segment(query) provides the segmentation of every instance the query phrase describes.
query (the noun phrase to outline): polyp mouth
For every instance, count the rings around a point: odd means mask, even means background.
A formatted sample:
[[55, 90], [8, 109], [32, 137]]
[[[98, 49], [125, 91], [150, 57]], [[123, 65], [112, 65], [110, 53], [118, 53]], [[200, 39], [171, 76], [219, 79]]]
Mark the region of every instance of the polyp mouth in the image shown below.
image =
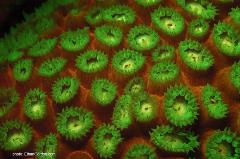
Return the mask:
[[142, 85], [136, 84], [132, 86], [131, 91], [132, 92], [136, 93], [140, 91], [142, 87], [140, 86]]
[[173, 104], [173, 108], [177, 114], [182, 115], [186, 112], [186, 102], [184, 98], [182, 97], [178, 97], [180, 98], [177, 98], [175, 103]]
[[127, 18], [125, 14], [123, 13], [117, 13], [112, 15], [113, 19], [114, 19], [118, 21], [126, 22], [127, 20]]
[[12, 128], [9, 132], [8, 136], [8, 140], [13, 144], [20, 145], [24, 144], [25, 138], [25, 137], [22, 131], [18, 129], [14, 128], [13, 130]]
[[152, 109], [152, 105], [150, 103], [144, 102], [141, 106], [141, 111], [144, 113], [151, 113]]
[[140, 34], [136, 36], [136, 41], [138, 44], [139, 45], [143, 47], [149, 46], [150, 43], [152, 39], [150, 35], [145, 33], [146, 34]]
[[82, 127], [82, 125], [77, 117], [70, 117], [68, 120], [67, 126], [68, 124], [68, 129], [72, 131], [79, 131]]
[[219, 144], [218, 151], [222, 156], [232, 156], [233, 152], [234, 154], [234, 149], [231, 144], [230, 144], [226, 142]]
[[172, 30], [176, 29], [176, 24], [172, 19], [171, 17], [165, 17], [161, 18], [161, 19], [163, 23], [166, 27], [167, 28]]
[[194, 62], [197, 62], [202, 61], [202, 55], [201, 55], [199, 50], [193, 49], [188, 49], [187, 51], [188, 59], [190, 59]]
[[87, 59], [87, 64], [92, 64], [98, 62], [98, 61], [97, 57], [91, 57]]
[[130, 60], [126, 60], [122, 62], [122, 68], [127, 70], [131, 70], [133, 68], [134, 64], [133, 60], [129, 59]]

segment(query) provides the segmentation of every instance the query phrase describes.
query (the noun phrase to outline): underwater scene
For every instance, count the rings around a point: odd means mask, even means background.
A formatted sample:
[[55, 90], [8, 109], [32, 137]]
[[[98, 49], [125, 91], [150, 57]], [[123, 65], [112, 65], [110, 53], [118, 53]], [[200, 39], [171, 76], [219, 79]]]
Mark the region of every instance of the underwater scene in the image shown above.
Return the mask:
[[240, 159], [240, 0], [47, 0], [42, 3], [30, 13], [23, 13], [23, 20], [10, 28], [0, 39], [0, 159], [176, 159]]

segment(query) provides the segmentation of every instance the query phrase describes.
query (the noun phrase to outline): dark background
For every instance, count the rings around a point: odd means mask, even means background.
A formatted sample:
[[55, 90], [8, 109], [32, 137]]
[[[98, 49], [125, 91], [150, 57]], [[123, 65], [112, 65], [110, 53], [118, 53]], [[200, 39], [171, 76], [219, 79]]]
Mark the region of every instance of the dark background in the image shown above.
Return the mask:
[[22, 21], [23, 21], [23, 12], [30, 13], [34, 11], [34, 7], [35, 8], [41, 5], [41, 3], [47, 1], [45, 0], [0, 0], [0, 37], [2, 37], [5, 33], [9, 31], [10, 27]]

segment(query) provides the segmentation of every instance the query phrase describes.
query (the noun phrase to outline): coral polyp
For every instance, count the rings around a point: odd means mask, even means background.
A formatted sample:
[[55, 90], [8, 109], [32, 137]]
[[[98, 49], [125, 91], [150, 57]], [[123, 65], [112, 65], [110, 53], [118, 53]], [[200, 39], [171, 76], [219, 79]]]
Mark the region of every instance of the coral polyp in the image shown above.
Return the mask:
[[236, 57], [234, 56], [239, 56], [240, 52], [240, 44], [238, 43], [239, 39], [236, 32], [232, 26], [231, 25], [224, 22], [220, 22], [216, 24], [215, 23], [213, 30], [213, 40], [216, 46], [219, 50], [222, 53], [227, 56], [231, 56]]
[[127, 49], [129, 50], [121, 50], [116, 53], [115, 54], [112, 59], [112, 63], [113, 67], [116, 71], [117, 73], [122, 75], [129, 76], [134, 74], [138, 72], [143, 66], [145, 62], [145, 57], [140, 53], [136, 51], [131, 50]]
[[76, 58], [76, 67], [81, 71], [85, 73], [95, 73], [101, 71], [106, 68], [106, 67], [108, 63], [108, 58], [106, 54], [101, 51], [93, 50], [89, 50], [80, 55]]
[[139, 95], [145, 91], [145, 86], [144, 79], [140, 77], [136, 77], [132, 79], [127, 83], [127, 84], [124, 89], [124, 93], [129, 95], [133, 97], [134, 98], [138, 95]]
[[15, 50], [14, 50], [10, 52], [7, 58], [8, 61], [11, 62], [15, 62], [19, 60], [21, 58], [23, 58], [21, 57], [25, 54], [23, 52]]
[[75, 31], [70, 31], [64, 32], [61, 36], [61, 38], [60, 43], [61, 47], [67, 51], [74, 52], [79, 51], [85, 48], [85, 47], [89, 42], [90, 39], [89, 34], [88, 28], [82, 28], [84, 29], [79, 29]]
[[150, 96], [146, 93], [142, 93], [137, 99], [136, 97], [133, 107], [134, 116], [136, 120], [136, 121], [144, 123], [146, 122], [150, 122], [155, 119], [157, 118], [158, 106], [157, 102], [155, 98]]
[[94, 131], [94, 137], [93, 135], [94, 144], [94, 148], [98, 155], [102, 158], [111, 158], [116, 154], [118, 145], [122, 142], [123, 139], [122, 138], [120, 132], [115, 126], [106, 124], [104, 124], [102, 125]]
[[174, 60], [175, 56], [175, 48], [173, 46], [169, 45], [162, 45], [158, 47], [152, 52], [152, 60], [157, 63], [158, 62], [166, 61], [170, 61]]
[[2, 117], [8, 113], [12, 108], [13, 107], [15, 106], [19, 99], [19, 93], [13, 88], [0, 88], [0, 102], [1, 100], [0, 105], [0, 117]]
[[91, 95], [96, 102], [103, 106], [105, 106], [109, 104], [115, 99], [117, 91], [117, 86], [113, 83], [110, 81], [106, 79], [98, 79], [94, 81], [93, 80], [91, 87]]
[[170, 87], [166, 92], [164, 95], [164, 101], [163, 106], [164, 104], [164, 110], [166, 118], [168, 119], [170, 123], [176, 126], [183, 127], [183, 126], [192, 125], [194, 122], [198, 117], [198, 108], [196, 98], [191, 90], [185, 86], [183, 85], [175, 85], [177, 86]]
[[94, 124], [94, 118], [92, 113], [88, 111], [81, 107], [75, 107], [71, 106], [73, 107], [68, 107], [63, 109], [61, 113], [58, 114], [56, 121], [56, 127], [58, 132], [64, 137], [68, 140], [80, 140], [84, 138], [90, 131]]
[[189, 13], [193, 15], [194, 16], [201, 17], [199, 18], [210, 19], [208, 20], [214, 19], [218, 12], [217, 8], [211, 3], [207, 0], [177, 0], [177, 3], [185, 10]]
[[56, 154], [58, 146], [58, 143], [57, 136], [54, 134], [51, 133], [47, 135], [41, 139], [37, 141], [36, 146], [36, 152], [41, 153], [39, 154], [44, 153], [50, 153], [52, 154], [48, 156], [40, 155], [36, 158], [39, 159], [54, 159], [56, 158]]
[[192, 69], [198, 71], [205, 71], [211, 68], [214, 64], [214, 60], [213, 56], [209, 51], [208, 49], [201, 45], [198, 41], [190, 40], [184, 40], [186, 41], [181, 41], [179, 45], [179, 53], [181, 58], [186, 65]]
[[238, 7], [234, 8], [232, 8], [230, 13], [229, 11], [230, 18], [231, 17], [235, 23], [239, 25], [240, 23], [240, 8]]
[[209, 23], [206, 21], [202, 19], [197, 19], [192, 21], [191, 21], [188, 27], [188, 32], [191, 37], [199, 39], [202, 38], [207, 35], [207, 34], [209, 30]]
[[167, 125], [161, 125], [163, 126], [158, 126], [155, 128], [150, 132], [151, 140], [157, 147], [166, 151], [173, 152], [183, 153], [187, 153], [191, 151], [193, 151], [199, 148], [200, 144], [198, 140], [198, 138], [193, 132], [181, 130], [178, 130], [171, 126]]
[[110, 23], [117, 23], [126, 25], [134, 23], [136, 17], [135, 12], [133, 9], [127, 6], [123, 5], [115, 5], [108, 8], [107, 8], [102, 12], [103, 20]]
[[157, 155], [154, 148], [146, 144], [136, 144], [134, 145], [129, 149], [124, 157], [124, 159], [135, 159], [147, 157], [149, 159], [157, 159]]
[[43, 56], [47, 54], [55, 47], [57, 40], [58, 39], [55, 38], [51, 39], [44, 39], [38, 42], [29, 49], [28, 54], [30, 56], [36, 57]]
[[116, 26], [108, 25], [105, 25], [98, 27], [95, 29], [95, 33], [96, 39], [100, 41], [101, 43], [110, 47], [114, 47], [119, 45], [121, 42], [123, 38], [123, 31], [119, 28]]
[[96, 6], [94, 7], [90, 10], [88, 12], [86, 16], [85, 17], [86, 21], [91, 25], [96, 25], [101, 23], [102, 21], [103, 23], [103, 18], [102, 14], [103, 8], [98, 6], [97, 8]]
[[31, 142], [32, 138], [32, 129], [27, 123], [19, 121], [20, 120], [10, 120], [12, 121], [7, 121], [3, 123], [0, 127], [0, 136], [1, 148], [7, 151], [13, 151], [20, 150], [26, 147]]
[[55, 23], [53, 19], [48, 17], [41, 17], [41, 19], [40, 17], [36, 23], [35, 31], [40, 34], [42, 33], [50, 30], [54, 27]]
[[229, 128], [227, 128], [223, 130], [217, 130], [212, 133], [207, 139], [205, 147], [206, 149], [205, 155], [208, 159], [223, 158], [234, 158], [232, 159], [239, 158], [240, 156], [240, 137], [237, 136], [236, 133], [232, 132]]
[[240, 75], [240, 62], [236, 62], [238, 63], [233, 64], [231, 68], [230, 75], [230, 80], [234, 87], [240, 92], [240, 77], [239, 79]]
[[54, 82], [53, 86], [52, 87], [52, 94], [53, 100], [57, 103], [64, 103], [70, 100], [76, 95], [79, 88], [80, 83], [79, 80], [72, 77], [63, 77]]
[[175, 64], [171, 62], [160, 62], [160, 63], [153, 65], [153, 66], [150, 71], [149, 76], [149, 78], [153, 83], [158, 84], [165, 84], [171, 82], [175, 80], [179, 77], [180, 71], [179, 67]]
[[183, 32], [184, 28], [184, 19], [177, 11], [172, 8], [166, 7], [159, 8], [154, 10], [151, 14], [151, 18], [153, 23], [156, 27], [158, 29], [164, 33], [170, 36], [177, 36], [181, 34]]
[[116, 103], [116, 104], [113, 111], [112, 122], [117, 128], [121, 129], [125, 129], [129, 127], [133, 122], [133, 118], [132, 109], [133, 100], [131, 96], [129, 95], [124, 95], [120, 97]]
[[159, 35], [152, 29], [146, 26], [142, 25], [138, 26], [136, 26], [129, 31], [128, 36], [128, 40], [129, 46], [133, 49], [140, 51], [150, 50], [151, 49], [155, 47], [159, 41]]
[[[16, 0], [1, 0], [0, 5], [0, 13], [7, 12], [8, 16], [4, 14], [0, 17], [0, 80], [0, 159], [24, 158], [29, 159], [157, 159], [240, 159], [240, 34], [240, 0], [37, 0]], [[17, 5], [8, 7], [4, 6], [13, 3]], [[18, 9], [24, 7], [23, 13]], [[40, 3], [39, 7], [33, 8]]]
[[13, 75], [16, 80], [22, 82], [27, 81], [30, 77], [32, 73], [33, 63], [34, 62], [30, 59], [23, 59], [21, 60], [20, 60], [14, 65], [13, 70]]
[[136, 3], [141, 6], [146, 7], [150, 7], [158, 4], [163, 0], [146, 0], [148, 1], [144, 0], [135, 0]]
[[46, 96], [45, 92], [44, 92], [38, 88], [34, 88], [36, 89], [29, 90], [29, 91], [26, 95], [24, 99], [23, 105], [24, 107], [24, 112], [30, 119], [34, 120], [38, 120], [42, 119], [46, 116], [47, 110]]
[[56, 58], [49, 59], [43, 62], [38, 69], [38, 74], [41, 76], [47, 77], [51, 77], [55, 75], [61, 71], [64, 67], [66, 65], [67, 61], [66, 59], [60, 57], [56, 57]]
[[221, 94], [217, 89], [210, 85], [206, 85], [203, 89], [201, 98], [202, 96], [203, 103], [209, 114], [209, 116], [215, 119], [220, 119], [226, 117], [228, 113], [228, 106], [223, 100], [221, 96]]

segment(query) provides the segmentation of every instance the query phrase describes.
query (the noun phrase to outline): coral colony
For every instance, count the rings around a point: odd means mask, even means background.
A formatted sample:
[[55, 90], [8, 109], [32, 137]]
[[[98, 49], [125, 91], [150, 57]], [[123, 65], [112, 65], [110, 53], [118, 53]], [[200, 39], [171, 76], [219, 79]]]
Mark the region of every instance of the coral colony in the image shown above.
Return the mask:
[[35, 159], [240, 159], [240, 7], [240, 0], [49, 0], [44, 3], [31, 14], [24, 14], [24, 20], [10, 29], [0, 41], [0, 159], [20, 158]]

